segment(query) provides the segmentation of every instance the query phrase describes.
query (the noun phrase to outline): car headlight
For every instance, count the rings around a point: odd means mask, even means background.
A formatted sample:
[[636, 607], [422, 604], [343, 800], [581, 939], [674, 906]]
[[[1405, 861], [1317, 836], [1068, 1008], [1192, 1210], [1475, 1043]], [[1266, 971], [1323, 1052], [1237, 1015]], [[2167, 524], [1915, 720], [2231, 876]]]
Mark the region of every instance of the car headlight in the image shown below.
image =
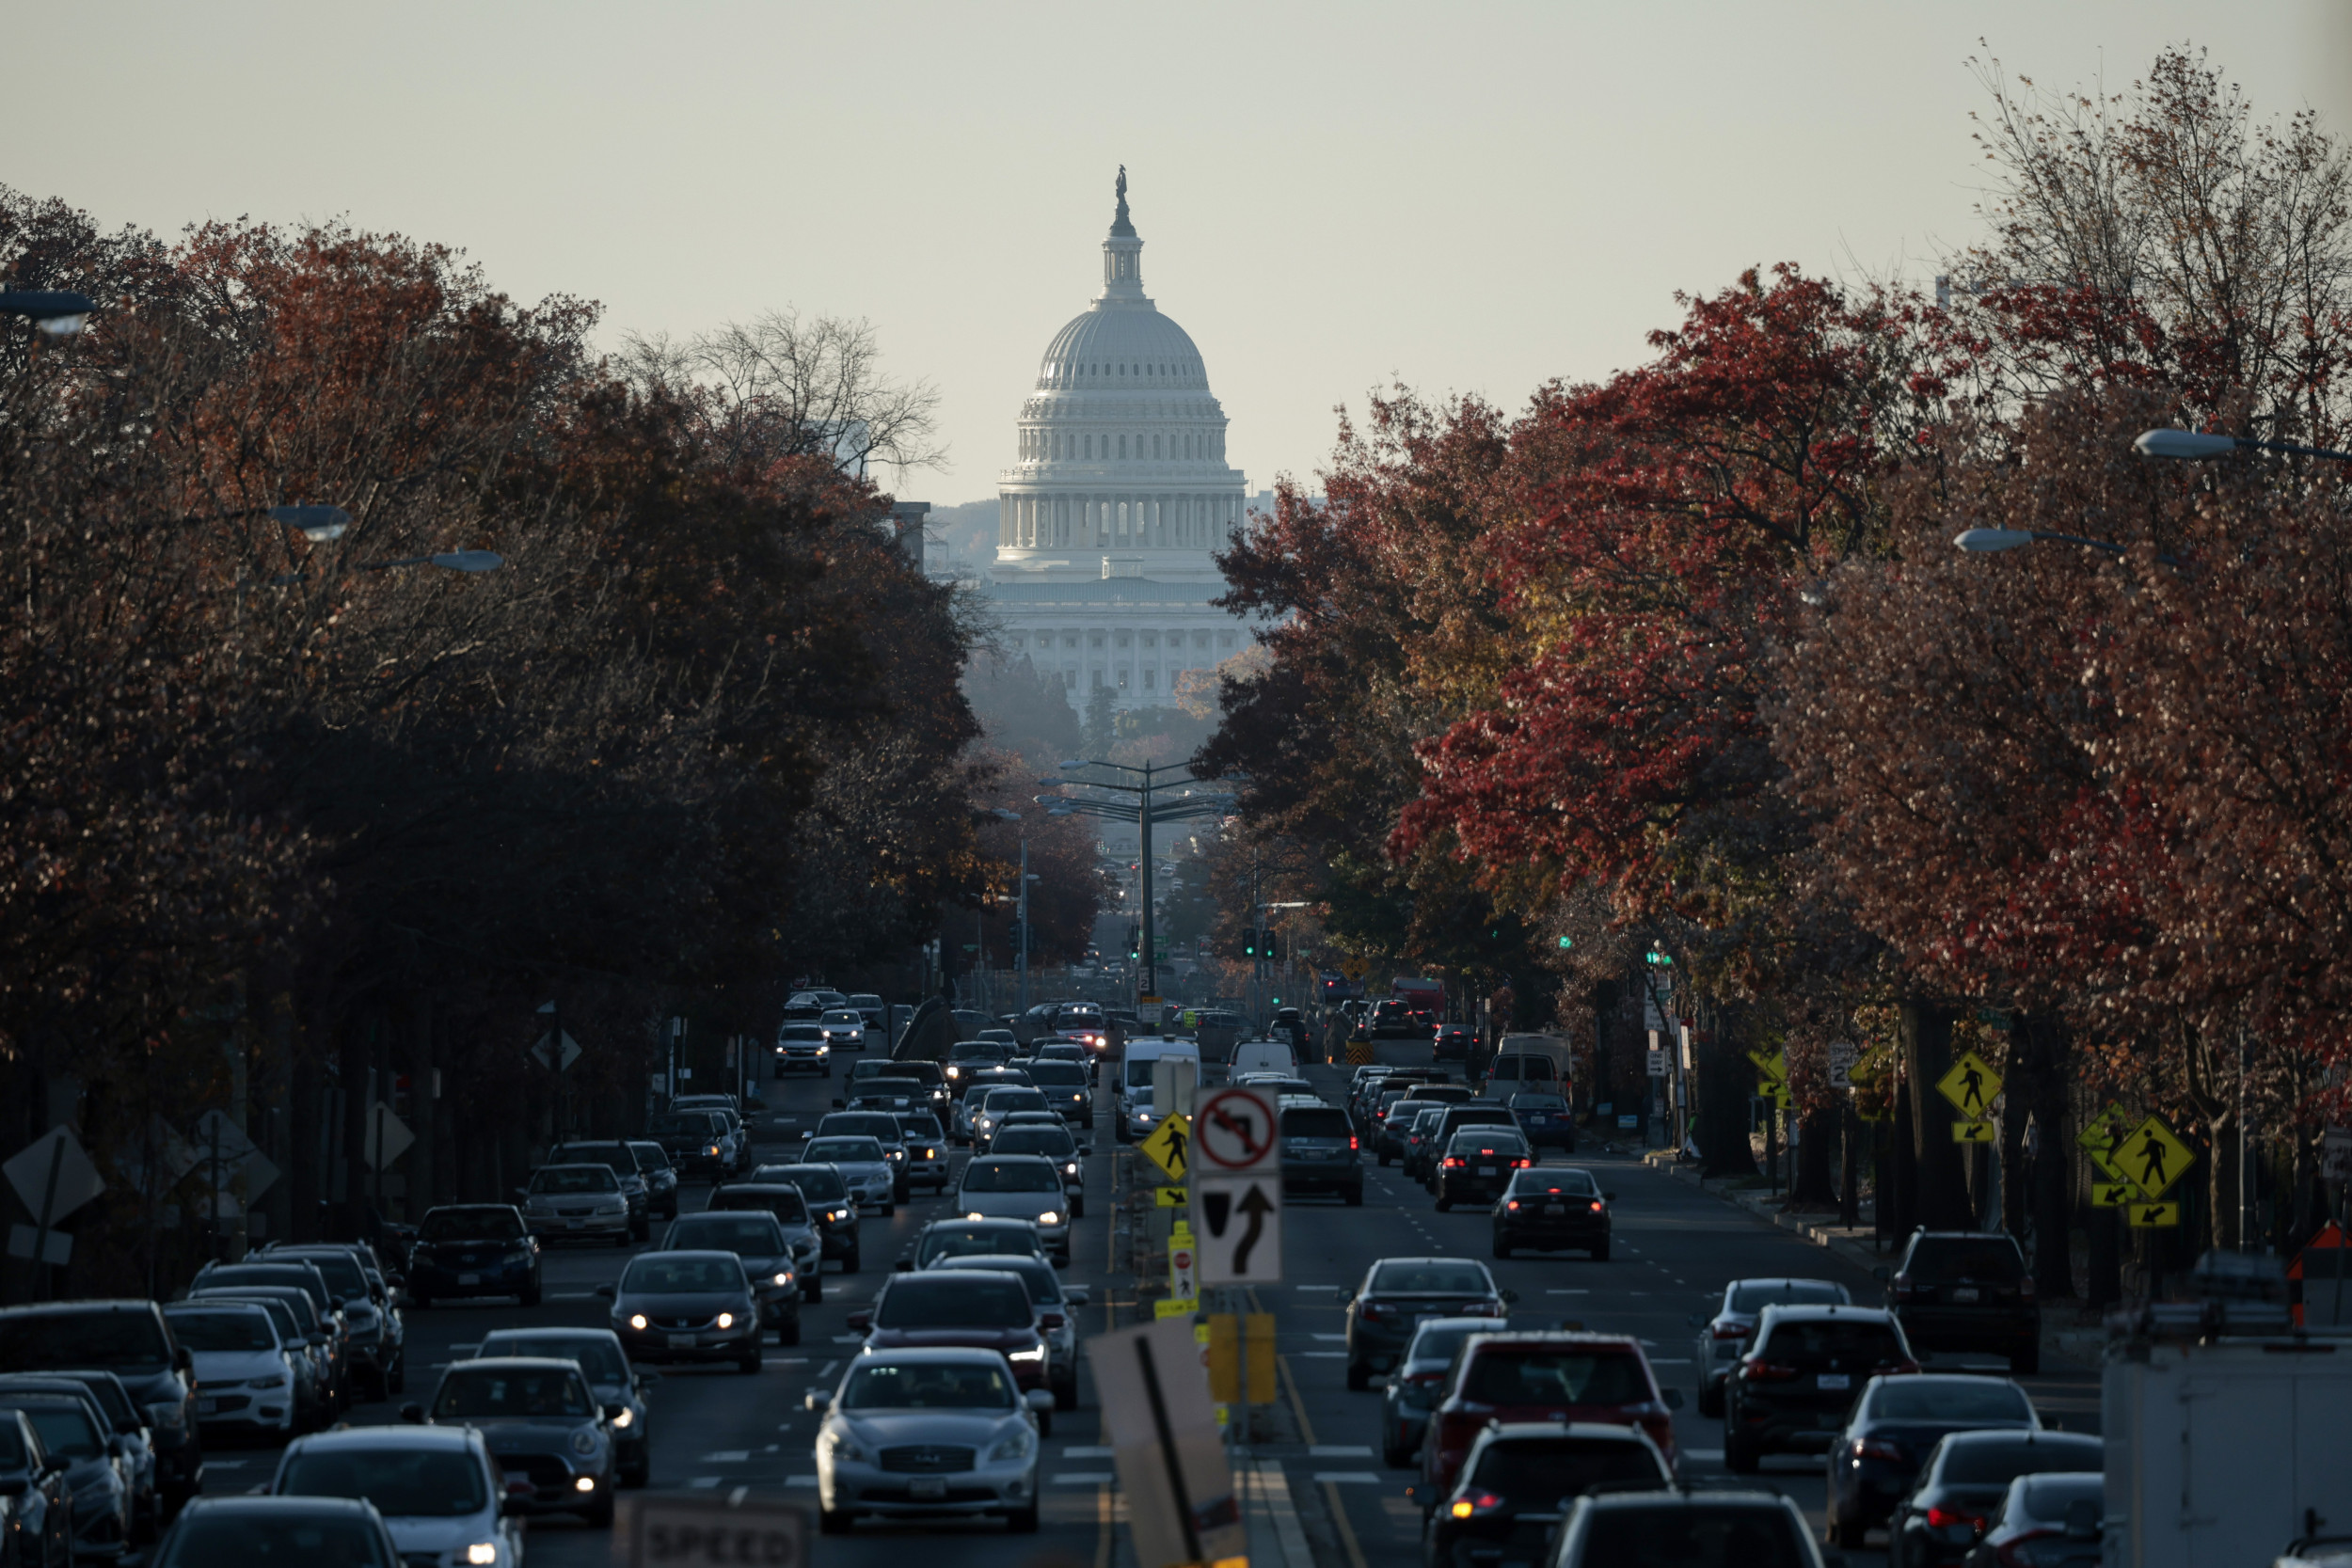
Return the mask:
[[472, 1568], [488, 1568], [498, 1560], [498, 1549], [495, 1544], [486, 1542], [470, 1544], [466, 1549], [465, 1560]]
[[833, 1429], [824, 1433], [820, 1445], [824, 1451], [836, 1461], [845, 1461], [856, 1464], [868, 1464], [870, 1460], [865, 1451], [853, 1439], [838, 1429]]
[[965, 1217], [969, 1220], [978, 1221], [987, 1217], [981, 1212], [977, 1211], [968, 1212]]
[[628, 1320], [630, 1327], [634, 1330], [642, 1331], [646, 1329], [649, 1325], [647, 1317], [643, 1314], [634, 1314]]
[[1047, 1353], [1043, 1345], [1009, 1353], [1009, 1359], [1014, 1363], [1044, 1361]]
[[937, 1149], [928, 1148], [923, 1150], [922, 1158], [928, 1161], [934, 1160], [939, 1157]]
[[777, 1272], [771, 1277], [771, 1283], [779, 1287], [791, 1285], [792, 1275], [787, 1272]]
[[1080, 1173], [1080, 1167], [1076, 1161], [1065, 1164], [1064, 1174], [1073, 1176]]
[[817, 1049], [817, 1055], [823, 1056], [829, 1054], [829, 1046], [820, 1043]]
[[1037, 1223], [1043, 1226], [1051, 1226], [1062, 1223], [1062, 1217], [1058, 1212], [1047, 1211], [1039, 1215]]
[[828, 1212], [826, 1218], [835, 1222], [847, 1220], [850, 1217], [850, 1212], [846, 1208]]
[[185, 1408], [181, 1402], [151, 1403], [144, 1407], [154, 1425], [160, 1428], [177, 1431], [183, 1428], [185, 1420]]
[[723, 1312], [717, 1315], [714, 1325], [722, 1331], [732, 1327], [735, 1320], [731, 1313]]
[[569, 1438], [569, 1446], [576, 1454], [586, 1456], [594, 1454], [598, 1447], [598, 1436], [593, 1428], [581, 1427], [574, 1430]]
[[993, 1463], [1018, 1462], [1026, 1459], [1034, 1449], [1034, 1436], [1025, 1426], [997, 1442], [987, 1453], [987, 1462]]
[[951, 1065], [945, 1068], [945, 1075], [950, 1079], [960, 1077], [960, 1068]]
[[625, 1430], [634, 1424], [634, 1412], [625, 1406], [611, 1419], [614, 1430]]
[[719, 1155], [721, 1151], [720, 1148], [716, 1144], [707, 1147], [706, 1155], [714, 1157]]

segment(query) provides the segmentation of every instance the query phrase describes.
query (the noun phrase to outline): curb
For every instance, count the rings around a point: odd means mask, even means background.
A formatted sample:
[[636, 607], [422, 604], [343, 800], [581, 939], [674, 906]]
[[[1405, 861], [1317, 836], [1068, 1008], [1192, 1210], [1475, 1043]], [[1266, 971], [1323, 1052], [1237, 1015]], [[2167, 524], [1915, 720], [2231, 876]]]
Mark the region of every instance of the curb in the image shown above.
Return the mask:
[[[1709, 1188], [1696, 1171], [1671, 1151], [1655, 1150], [1644, 1156], [1644, 1163], [1762, 1219], [1826, 1249], [1867, 1273], [1890, 1261], [1890, 1255], [1877, 1252], [1868, 1227], [1848, 1230], [1832, 1217], [1789, 1213], [1779, 1209], [1780, 1198], [1772, 1193]], [[2058, 1327], [2044, 1319], [2041, 1338], [2042, 1355], [2095, 1370], [2103, 1362], [2106, 1335], [2103, 1328]]]

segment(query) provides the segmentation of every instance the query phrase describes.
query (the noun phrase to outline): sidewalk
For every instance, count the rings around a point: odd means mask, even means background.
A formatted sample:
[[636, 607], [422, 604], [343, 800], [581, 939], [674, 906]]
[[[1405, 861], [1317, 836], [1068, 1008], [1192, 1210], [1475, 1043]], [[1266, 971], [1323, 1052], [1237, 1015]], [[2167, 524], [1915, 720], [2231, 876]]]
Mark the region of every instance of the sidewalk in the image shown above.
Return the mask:
[[[1877, 1251], [1873, 1206], [1867, 1203], [1860, 1208], [1861, 1224], [1851, 1227], [1842, 1226], [1836, 1215], [1787, 1212], [1783, 1209], [1784, 1196], [1770, 1190], [1735, 1188], [1721, 1180], [1710, 1184], [1693, 1166], [1679, 1160], [1672, 1150], [1650, 1150], [1642, 1157], [1645, 1163], [1827, 1249], [1867, 1274], [1881, 1267], [1892, 1267], [1898, 1253]], [[2102, 1362], [2106, 1335], [2101, 1326], [2054, 1324], [2044, 1316], [2042, 1338], [2043, 1357], [2057, 1357], [2084, 1368], [2097, 1368]]]

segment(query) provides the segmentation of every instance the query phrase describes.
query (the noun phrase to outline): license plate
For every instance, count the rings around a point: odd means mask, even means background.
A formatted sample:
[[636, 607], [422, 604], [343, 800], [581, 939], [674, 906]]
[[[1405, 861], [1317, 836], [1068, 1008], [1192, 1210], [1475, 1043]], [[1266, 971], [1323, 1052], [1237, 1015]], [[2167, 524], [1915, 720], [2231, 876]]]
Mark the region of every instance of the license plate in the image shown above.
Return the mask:
[[944, 1498], [946, 1488], [946, 1479], [939, 1477], [918, 1477], [911, 1479], [910, 1487], [910, 1497], [916, 1498]]
[[668, 1345], [672, 1348], [692, 1348], [695, 1344], [696, 1337], [691, 1333], [674, 1333], [667, 1336]]
[[1951, 1298], [1955, 1303], [1976, 1303], [1981, 1298], [1979, 1289], [1971, 1287], [1959, 1287], [1952, 1290]]
[[1481, 1176], [1492, 1176], [1496, 1174], [1497, 1167], [1489, 1165], [1477, 1167], [1477, 1174]]
[[1552, 1204], [1549, 1203], [1543, 1206], [1543, 1214], [1548, 1217], [1561, 1217], [1565, 1215], [1565, 1207], [1560, 1204]]
[[1823, 1391], [1843, 1391], [1851, 1388], [1851, 1378], [1850, 1374], [1835, 1373], [1824, 1373], [1817, 1375], [1817, 1387]]
[[199, 1416], [215, 1414], [217, 1409], [217, 1400], [210, 1398], [200, 1398], [198, 1402], [198, 1412]]
[[479, 1285], [481, 1275], [477, 1273], [461, 1273], [458, 1276], [458, 1283], [462, 1286]]

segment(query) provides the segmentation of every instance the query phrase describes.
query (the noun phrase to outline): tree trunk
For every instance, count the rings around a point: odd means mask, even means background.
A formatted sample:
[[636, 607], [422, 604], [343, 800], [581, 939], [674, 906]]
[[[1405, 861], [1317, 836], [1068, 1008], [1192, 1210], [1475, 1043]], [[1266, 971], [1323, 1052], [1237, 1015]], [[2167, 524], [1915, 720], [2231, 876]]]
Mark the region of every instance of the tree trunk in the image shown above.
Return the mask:
[[1906, 1002], [1901, 1010], [1901, 1040], [1905, 1058], [1906, 1094], [1912, 1117], [1913, 1148], [1918, 1179], [1914, 1206], [1914, 1223], [1931, 1230], [1973, 1229], [1975, 1222], [1958, 1147], [1951, 1139], [1952, 1108], [1934, 1086], [1950, 1069], [1953, 1015], [1949, 1008], [1919, 1002]]
[[1853, 1111], [1851, 1097], [1843, 1094], [1839, 1098], [1839, 1127], [1840, 1166], [1838, 1185], [1839, 1224], [1850, 1230], [1859, 1224], [1859, 1195], [1861, 1123]]
[[1704, 1177], [1752, 1176], [1758, 1170], [1748, 1138], [1748, 1101], [1755, 1072], [1718, 1015], [1715, 1027], [1706, 1032], [1697, 1043], [1698, 1085], [1696, 1092], [1698, 1121], [1696, 1140]]
[[1882, 1211], [1885, 1217], [1880, 1230], [1891, 1247], [1899, 1247], [1914, 1228], [1917, 1175], [1909, 1094], [1900, 1092], [1894, 1096], [1894, 1109], [1886, 1142]]
[[2071, 1249], [2074, 1174], [2079, 1163], [2068, 1117], [2068, 1068], [2072, 1061], [2071, 1037], [2060, 1019], [2034, 1014], [2018, 1020], [2029, 1049], [2018, 1053], [2030, 1062], [2029, 1109], [2036, 1131], [2036, 1148], [2028, 1196], [2037, 1243], [2033, 1265], [2037, 1294], [2043, 1302], [2074, 1297]]
[[1789, 1201], [1791, 1206], [1828, 1208], [1837, 1201], [1833, 1185], [1834, 1132], [1836, 1123], [1834, 1104], [1810, 1104], [1801, 1114], [1796, 1161]]
[[405, 1069], [410, 1085], [409, 1103], [415, 1141], [405, 1160], [406, 1191], [403, 1208], [404, 1219], [412, 1224], [437, 1201], [437, 1162], [438, 1153], [436, 1131], [438, 1108], [433, 1095], [433, 1045], [435, 1023], [431, 993], [421, 990], [412, 996], [408, 1026], [405, 1032]]
[[286, 1143], [288, 1204], [287, 1239], [302, 1243], [321, 1240], [319, 1225], [325, 1190], [322, 1141], [324, 1100], [324, 1072], [315, 1052], [297, 1044], [294, 1056]]
[[342, 1037], [341, 1065], [343, 1198], [337, 1219], [335, 1240], [358, 1240], [366, 1234], [367, 1173], [366, 1146], [377, 1020], [372, 1011], [350, 1021]]

